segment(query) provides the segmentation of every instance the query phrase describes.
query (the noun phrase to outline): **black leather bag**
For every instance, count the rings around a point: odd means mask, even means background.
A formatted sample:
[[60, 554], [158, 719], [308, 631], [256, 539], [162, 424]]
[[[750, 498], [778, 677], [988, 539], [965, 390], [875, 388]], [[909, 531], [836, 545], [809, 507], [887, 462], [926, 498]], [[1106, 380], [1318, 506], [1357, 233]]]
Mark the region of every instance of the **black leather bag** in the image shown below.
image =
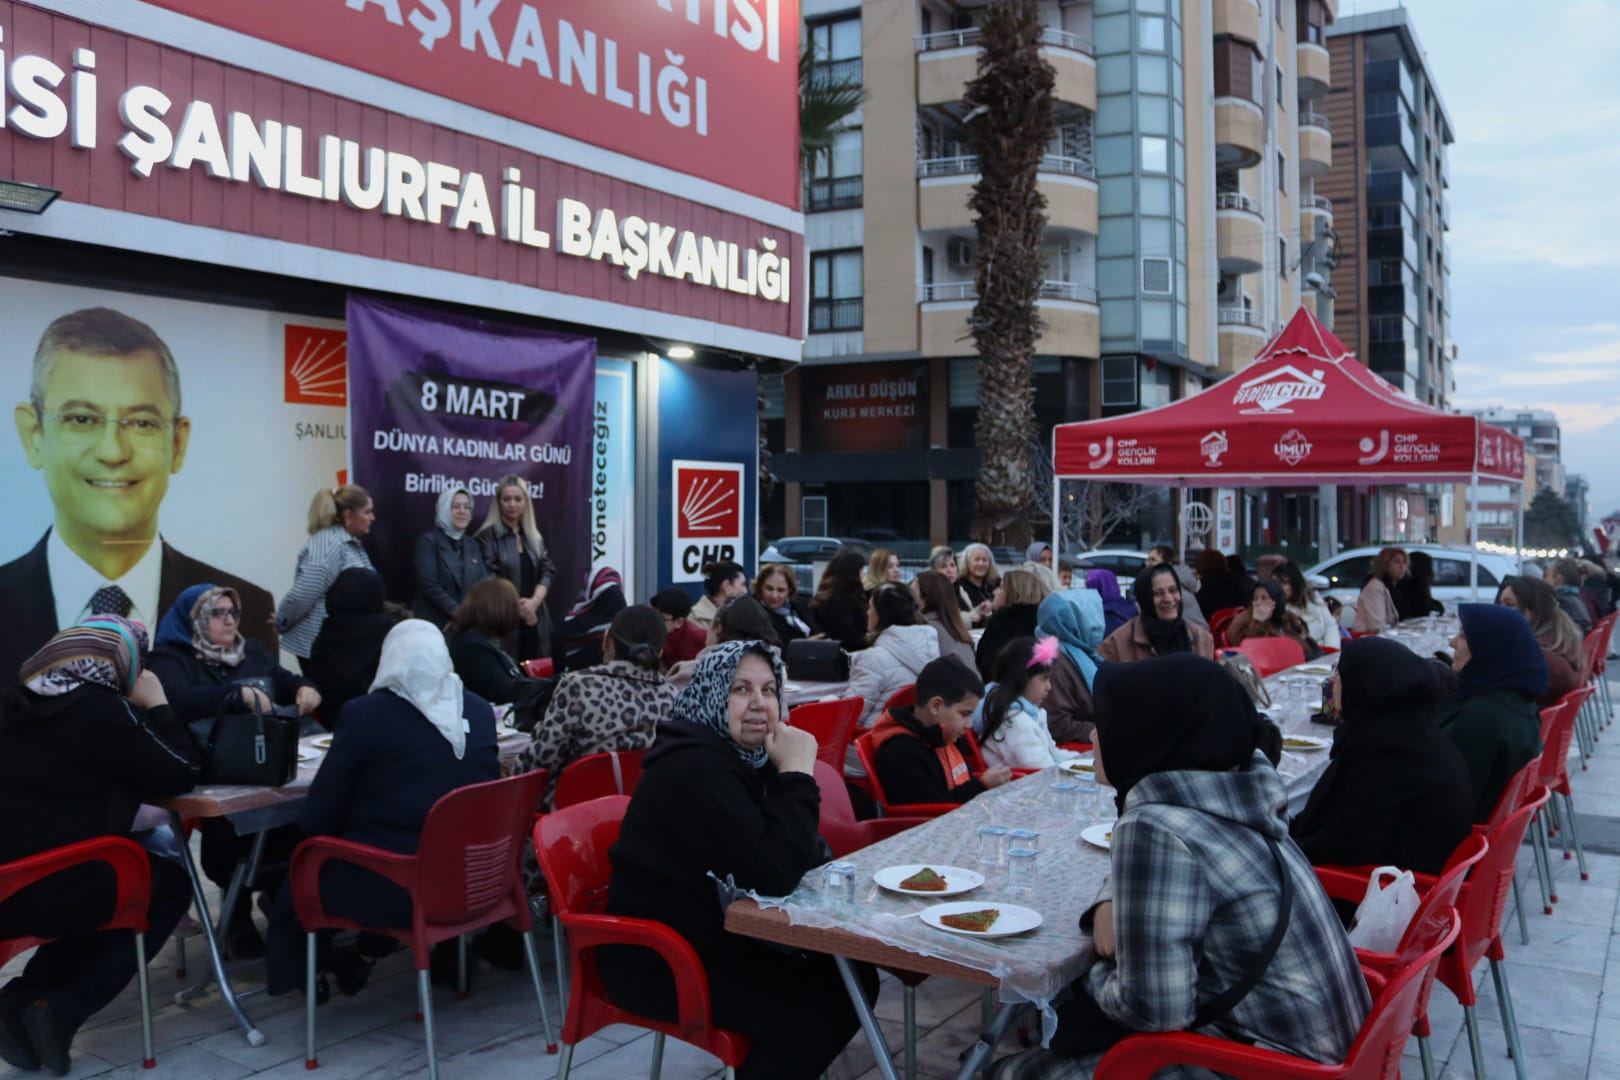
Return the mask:
[[190, 729], [202, 753], [202, 784], [280, 787], [290, 782], [297, 773], [299, 722], [296, 707], [281, 707], [266, 713], [255, 701], [252, 713], [226, 714], [190, 724]]
[[797, 639], [787, 643], [784, 660], [790, 678], [812, 682], [843, 682], [848, 680], [850, 672], [850, 659], [838, 641]]

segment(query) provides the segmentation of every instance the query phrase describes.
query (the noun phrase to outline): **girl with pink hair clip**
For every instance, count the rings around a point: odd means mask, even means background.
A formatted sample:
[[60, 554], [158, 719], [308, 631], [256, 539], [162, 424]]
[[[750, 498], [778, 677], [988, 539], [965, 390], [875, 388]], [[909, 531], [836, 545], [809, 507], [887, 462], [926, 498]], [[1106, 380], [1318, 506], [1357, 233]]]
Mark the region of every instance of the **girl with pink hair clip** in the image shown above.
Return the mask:
[[1052, 739], [1042, 704], [1049, 689], [1050, 671], [1060, 645], [1054, 637], [1038, 641], [1031, 637], [1019, 637], [1008, 643], [996, 659], [994, 670], [997, 679], [984, 699], [981, 750], [987, 765], [993, 767], [1003, 765], [1016, 769], [1036, 769], [1048, 767], [1077, 757], [1075, 752], [1059, 748]]

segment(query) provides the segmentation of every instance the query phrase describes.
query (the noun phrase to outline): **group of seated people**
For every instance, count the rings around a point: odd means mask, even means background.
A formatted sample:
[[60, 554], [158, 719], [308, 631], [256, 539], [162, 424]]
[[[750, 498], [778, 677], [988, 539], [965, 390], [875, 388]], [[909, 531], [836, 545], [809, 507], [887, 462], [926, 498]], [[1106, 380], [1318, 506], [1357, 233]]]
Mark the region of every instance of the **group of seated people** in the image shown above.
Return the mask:
[[[904, 584], [893, 561], [869, 564], [837, 555], [806, 606], [791, 568], [767, 565], [751, 585], [737, 564], [710, 566], [701, 601], [665, 589], [648, 604], [626, 604], [614, 573], [597, 573], [575, 611], [595, 653], [557, 678], [515, 768], [548, 771], [543, 812], [569, 762], [606, 750], [647, 751], [612, 862], [609, 912], [666, 922], [689, 940], [708, 972], [714, 1022], [752, 1040], [740, 1077], [817, 1077], [857, 1031], [856, 1015], [830, 958], [776, 949], [726, 932], [711, 875], [769, 896], [787, 893], [821, 861], [815, 738], [786, 722], [782, 647], [818, 635], [854, 644], [849, 694], [863, 696], [878, 783], [891, 803], [960, 803], [1091, 745], [1118, 807], [1109, 884], [1082, 921], [1099, 959], [1079, 981], [1052, 1048], [1018, 1055], [997, 1065], [1001, 1077], [1078, 1076], [1124, 1033], [1200, 1026], [1321, 1061], [1342, 1060], [1369, 1004], [1339, 913], [1311, 874], [1311, 863], [1396, 864], [1433, 874], [1492, 807], [1506, 782], [1540, 751], [1538, 702], [1587, 676], [1577, 631], [1554, 589], [1536, 578], [1510, 578], [1495, 605], [1461, 604], [1461, 628], [1446, 664], [1373, 636], [1345, 642], [1332, 687], [1341, 718], [1330, 763], [1301, 814], [1286, 821], [1275, 734], [1238, 681], [1214, 661], [1214, 638], [1183, 597], [1184, 567], [1161, 555], [1133, 583], [1134, 613], [1110, 632], [1104, 589], [1056, 587], [1049, 547], [1035, 545], [1028, 563], [989, 582], [988, 549], [971, 549]], [[149, 645], [141, 624], [96, 615], [45, 642], [0, 701], [0, 809], [36, 825], [6, 832], [0, 862], [98, 835], [136, 835], [154, 868], [147, 956], [157, 953], [192, 899], [167, 818], [144, 810], [197, 784], [202, 756], [187, 721], [278, 706], [321, 718], [334, 735], [294, 825], [270, 834], [265, 862], [281, 861], [303, 836], [329, 835], [412, 854], [429, 807], [446, 792], [501, 775], [493, 704], [517, 701], [530, 681], [503, 644], [526, 620], [521, 590], [499, 575], [469, 582], [447, 619], [400, 618], [386, 610], [376, 572], [351, 566], [332, 577], [319, 633], [344, 646], [295, 675], [242, 631], [235, 592], [201, 583], [182, 594]], [[111, 877], [93, 868], [54, 878], [0, 903], [0, 935], [54, 937], [0, 993], [0, 1059], [65, 1075], [74, 1032], [134, 976], [126, 937], [84, 931], [106, 918]], [[266, 871], [250, 884], [267, 919], [260, 935], [247, 897], [222, 919], [235, 958], [264, 956], [270, 994], [305, 988], [305, 940], [284, 875]], [[377, 928], [408, 926], [411, 900], [400, 887], [349, 865], [324, 870], [320, 893], [329, 911]], [[674, 984], [653, 954], [626, 946], [600, 955], [609, 996], [634, 1013], [674, 1019]], [[1225, 1017], [1203, 1017], [1196, 1007], [1225, 988], [1214, 972], [1241, 970], [1274, 926], [1283, 878], [1294, 896], [1293, 923], [1263, 979]], [[320, 935], [318, 995], [357, 993], [393, 941], [370, 934], [343, 943]], [[1309, 626], [1295, 598], [1315, 599], [1294, 565], [1282, 562], [1250, 593], [1250, 620], [1283, 634]], [[204, 825], [202, 869], [222, 890], [247, 850], [244, 837]], [[859, 965], [862, 992], [876, 996], [876, 973]], [[886, 707], [895, 692], [911, 685], [915, 704]], [[988, 768], [973, 775], [970, 730]], [[984, 624], [977, 650], [966, 627]], [[530, 859], [530, 889], [544, 887]]]

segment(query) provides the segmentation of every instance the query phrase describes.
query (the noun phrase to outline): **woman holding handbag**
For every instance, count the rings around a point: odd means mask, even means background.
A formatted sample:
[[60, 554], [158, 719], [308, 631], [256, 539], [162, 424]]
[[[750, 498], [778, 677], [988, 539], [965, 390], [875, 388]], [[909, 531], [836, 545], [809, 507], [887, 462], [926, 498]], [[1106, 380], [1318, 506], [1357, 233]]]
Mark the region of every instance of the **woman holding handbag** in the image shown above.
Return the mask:
[[1080, 927], [1092, 937], [1098, 961], [1074, 984], [1050, 1048], [1004, 1059], [991, 1074], [998, 1080], [1087, 1078], [1108, 1047], [1136, 1032], [1188, 1031], [1267, 1046], [1323, 1063], [1343, 1061], [1371, 1004], [1366, 983], [1336, 913], [1303, 853], [1288, 839], [1283, 782], [1257, 744], [1259, 718], [1244, 689], [1216, 663], [1196, 656], [1176, 655], [1102, 667], [1095, 678], [1097, 781], [1113, 787], [1120, 817], [1111, 830], [1111, 875]]
[[[202, 584], [184, 590], [160, 623], [148, 667], [160, 680], [176, 715], [185, 725], [234, 715], [249, 720], [255, 707], [267, 713], [279, 706], [295, 707], [301, 717], [311, 714], [323, 700], [312, 682], [283, 668], [257, 640], [244, 638], [239, 631], [242, 606], [235, 589]], [[201, 869], [225, 895], [238, 862], [248, 856], [255, 836], [239, 834], [225, 818], [202, 818]], [[223, 915], [227, 950], [235, 959], [257, 959], [264, 955], [264, 942], [251, 916], [251, 891], [272, 891], [279, 881], [265, 874], [242, 890], [236, 909]], [[286, 826], [269, 831], [262, 863], [280, 864], [288, 858], [299, 837], [296, 827]]]

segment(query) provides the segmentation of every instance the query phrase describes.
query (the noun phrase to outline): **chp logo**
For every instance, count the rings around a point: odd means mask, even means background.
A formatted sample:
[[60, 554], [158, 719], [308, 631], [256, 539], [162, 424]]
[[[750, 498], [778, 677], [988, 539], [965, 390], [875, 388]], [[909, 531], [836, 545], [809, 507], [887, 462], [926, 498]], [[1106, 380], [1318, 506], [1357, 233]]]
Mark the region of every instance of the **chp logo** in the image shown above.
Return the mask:
[[673, 556], [672, 581], [676, 583], [700, 581], [704, 564], [724, 560], [740, 561], [744, 549], [745, 469], [741, 463], [676, 460], [672, 463], [673, 515]]
[[1317, 370], [1308, 374], [1291, 365], [1284, 366], [1241, 383], [1233, 398], [1233, 403], [1245, 407], [1240, 411], [1246, 415], [1265, 415], [1292, 414], [1289, 403], [1322, 399], [1325, 389], [1322, 370]]
[[1108, 436], [1101, 442], [1093, 442], [1089, 444], [1088, 449], [1090, 458], [1089, 467], [1093, 469], [1098, 469], [1106, 466], [1112, 461], [1115, 448], [1113, 436]]
[[284, 399], [286, 403], [343, 406], [347, 405], [347, 372], [346, 331], [289, 324], [284, 327]]
[[1207, 467], [1219, 467], [1221, 463], [1220, 458], [1230, 448], [1226, 432], [1222, 430], [1209, 432], [1200, 442], [1200, 452], [1205, 457]]
[[1312, 444], [1298, 428], [1291, 428], [1282, 435], [1273, 448], [1278, 459], [1291, 467], [1297, 466], [1308, 457], [1312, 449]]

